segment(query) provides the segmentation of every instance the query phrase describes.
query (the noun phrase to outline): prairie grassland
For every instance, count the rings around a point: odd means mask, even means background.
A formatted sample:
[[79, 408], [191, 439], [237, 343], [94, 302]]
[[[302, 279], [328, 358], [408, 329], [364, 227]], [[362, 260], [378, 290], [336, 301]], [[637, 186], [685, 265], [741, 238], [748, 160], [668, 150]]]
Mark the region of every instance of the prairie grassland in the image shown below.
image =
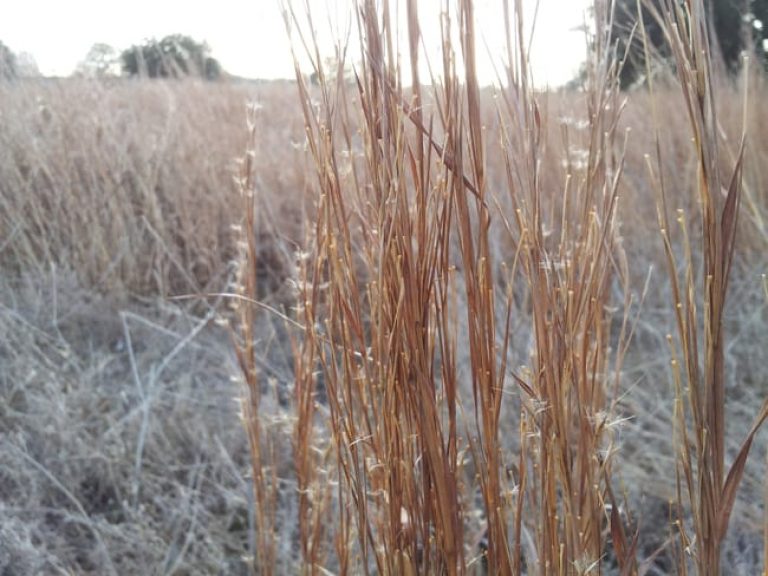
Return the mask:
[[240, 208], [233, 184], [237, 159], [242, 156], [248, 139], [245, 114], [247, 103], [258, 101], [273, 108], [273, 122], [260, 140], [260, 184], [275, 194], [269, 206], [287, 238], [298, 229], [294, 197], [300, 197], [305, 186], [303, 170], [284, 168], [303, 165], [302, 155], [289, 145], [301, 138], [301, 121], [289, 105], [280, 105], [291, 92], [284, 85], [136, 82], [115, 79], [104, 83], [74, 79], [28, 81], [0, 84], [2, 103], [2, 204], [0, 214], [6, 235], [2, 253], [4, 270], [45, 272], [53, 266], [75, 271], [84, 284], [113, 295], [146, 294], [166, 296], [220, 290], [226, 281], [228, 265], [234, 257], [232, 225], [238, 222]]
[[[695, 565], [703, 546], [680, 546], [677, 517], [689, 536], [707, 527], [676, 480], [680, 423], [669, 334], [679, 353], [674, 301], [648, 162], [664, 182], [671, 219], [682, 209], [687, 219], [698, 321], [704, 318], [698, 161], [680, 85], [657, 85], [658, 157], [649, 95], [613, 92], [608, 71], [596, 71], [586, 92], [535, 93], [520, 87], [518, 102], [453, 76], [441, 87], [422, 85], [423, 116], [418, 120], [443, 150], [440, 154], [403, 106], [414, 94], [384, 89], [380, 70], [370, 67], [358, 88], [330, 85], [141, 82], [25, 81], [0, 87], [0, 573], [191, 574], [273, 573], [413, 573], [467, 571], [562, 573], [607, 573], [670, 573], [688, 556]], [[725, 461], [732, 463], [768, 391], [768, 284], [768, 133], [765, 80], [757, 74], [750, 80], [740, 216], [724, 319]], [[765, 434], [757, 435], [722, 546], [726, 573], [752, 575], [764, 569]], [[720, 159], [724, 175], [734, 168], [745, 113], [739, 82], [715, 79]], [[682, 263], [687, 258], [681, 228], [670, 233], [670, 250]], [[260, 306], [235, 305], [223, 295], [239, 287]], [[237, 318], [239, 357], [219, 321]], [[369, 36], [369, 54], [382, 53], [381, 34]], [[242, 395], [238, 361], [248, 386], [240, 407], [232, 400]]]
[[[252, 101], [268, 106], [275, 121], [264, 125], [259, 156], [261, 185], [275, 194], [265, 211], [276, 224], [263, 244], [264, 297], [267, 302], [287, 291], [281, 253], [298, 234], [304, 190], [303, 152], [289, 145], [301, 140], [301, 120], [286, 102], [292, 93], [290, 85], [220, 85], [190, 82], [92, 82], [73, 80], [42, 80], [0, 85], [0, 363], [0, 573], [17, 574], [246, 573], [251, 538], [247, 441], [238, 419], [231, 343], [226, 331], [213, 322], [227, 308], [219, 297], [197, 298], [202, 294], [223, 292], [231, 278], [241, 211], [234, 180], [248, 140], [246, 109]], [[284, 348], [262, 349], [264, 368], [286, 382]], [[262, 332], [280, 331], [282, 326], [266, 318]], [[193, 296], [192, 300], [170, 301], [176, 295]]]

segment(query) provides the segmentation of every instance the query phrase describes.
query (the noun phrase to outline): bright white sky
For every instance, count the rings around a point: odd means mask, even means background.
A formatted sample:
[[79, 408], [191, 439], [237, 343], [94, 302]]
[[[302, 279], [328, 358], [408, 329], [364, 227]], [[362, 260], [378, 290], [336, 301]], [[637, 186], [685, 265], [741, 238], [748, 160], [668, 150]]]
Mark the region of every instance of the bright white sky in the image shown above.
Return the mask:
[[[294, 75], [288, 42], [280, 14], [278, 0], [218, 0], [214, 1], [144, 0], [2, 0], [0, 23], [0, 40], [16, 53], [27, 52], [33, 56], [44, 75], [69, 75], [95, 42], [108, 43], [120, 50], [149, 38], [160, 38], [169, 34], [180, 33], [208, 43], [216, 57], [227, 71], [237, 75], [258, 78], [289, 78]], [[585, 55], [585, 41], [582, 33], [575, 30], [584, 22], [584, 9], [589, 0], [541, 0], [532, 52], [532, 63], [536, 84], [556, 86], [572, 79]], [[476, 4], [478, 27], [492, 53], [501, 53], [503, 35], [501, 0], [478, 0]], [[419, 6], [425, 42], [428, 48], [435, 47], [439, 34], [439, 0], [421, 0]], [[328, 0], [309, 0], [319, 25], [327, 25]], [[524, 0], [529, 26], [536, 0]], [[493, 80], [492, 66], [487, 65], [480, 69], [485, 81]], [[334, 5], [348, 6], [349, 0], [332, 0]], [[479, 54], [483, 57], [486, 53], [481, 44]]]

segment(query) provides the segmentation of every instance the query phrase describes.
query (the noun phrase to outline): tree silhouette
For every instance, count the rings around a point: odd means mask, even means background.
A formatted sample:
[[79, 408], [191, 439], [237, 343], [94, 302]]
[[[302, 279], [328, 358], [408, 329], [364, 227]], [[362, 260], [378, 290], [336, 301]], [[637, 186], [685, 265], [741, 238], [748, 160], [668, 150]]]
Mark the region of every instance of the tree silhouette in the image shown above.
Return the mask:
[[15, 55], [5, 44], [0, 41], [0, 80], [15, 79], [18, 75], [17, 59]]
[[41, 76], [41, 74], [36, 60], [32, 54], [28, 52], [21, 52], [16, 55], [16, 71], [17, 77], [31, 78]]
[[105, 43], [95, 43], [89, 50], [85, 58], [77, 67], [77, 73], [84, 76], [92, 78], [102, 78], [116, 74], [119, 63], [119, 55], [115, 48]]
[[131, 76], [144, 76], [152, 78], [176, 78], [188, 76], [196, 76], [211, 80], [219, 79], [222, 75], [223, 71], [218, 61], [210, 55], [210, 50], [207, 44], [198, 42], [188, 36], [180, 35], [171, 35], [159, 40], [148, 40], [144, 44], [132, 47], [122, 52], [120, 57], [122, 68], [124, 73]]
[[[719, 54], [726, 69], [730, 72], [736, 72], [740, 67], [740, 55], [746, 48], [756, 54], [765, 65], [767, 63], [764, 42], [768, 28], [768, 0], [705, 0], [714, 46]], [[634, 27], [638, 20], [637, 7], [637, 0], [616, 0], [614, 26], [612, 31], [614, 40], [617, 44], [618, 56], [626, 59], [621, 76], [621, 84], [625, 89], [643, 78], [646, 70], [643, 42], [639, 27]], [[653, 10], [648, 8], [649, 3], [660, 15], [667, 5], [674, 6], [675, 1], [655, 0], [642, 0], [643, 7], [641, 11], [652, 59], [659, 62], [668, 61], [670, 55], [662, 28], [653, 14]]]

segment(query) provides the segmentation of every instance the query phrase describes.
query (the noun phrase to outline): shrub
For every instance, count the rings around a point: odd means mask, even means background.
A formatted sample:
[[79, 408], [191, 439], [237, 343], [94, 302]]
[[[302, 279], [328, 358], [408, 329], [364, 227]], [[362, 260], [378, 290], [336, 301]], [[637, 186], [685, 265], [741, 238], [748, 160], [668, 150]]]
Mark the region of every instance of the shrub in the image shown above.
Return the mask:
[[211, 80], [218, 80], [223, 74], [223, 69], [217, 60], [210, 55], [210, 49], [206, 43], [200, 43], [187, 36], [177, 34], [164, 37], [160, 40], [148, 40], [144, 44], [132, 47], [122, 52], [121, 57], [122, 68], [124, 73], [130, 76], [144, 76], [152, 78], [175, 78], [187, 76], [195, 76]]

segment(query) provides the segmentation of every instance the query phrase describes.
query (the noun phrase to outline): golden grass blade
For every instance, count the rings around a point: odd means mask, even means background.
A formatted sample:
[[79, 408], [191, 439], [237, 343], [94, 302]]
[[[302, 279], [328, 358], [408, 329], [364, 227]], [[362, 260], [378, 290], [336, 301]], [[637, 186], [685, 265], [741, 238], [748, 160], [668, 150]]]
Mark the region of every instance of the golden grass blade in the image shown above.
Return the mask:
[[727, 532], [731, 514], [736, 498], [736, 494], [742, 478], [747, 460], [754, 438], [768, 417], [768, 398], [764, 403], [750, 431], [742, 444], [736, 458], [731, 466], [724, 484], [718, 514], [718, 534], [720, 539], [724, 538]]
[[726, 197], [721, 217], [722, 237], [724, 244], [722, 274], [724, 285], [722, 290], [727, 291], [729, 278], [735, 249], [737, 225], [741, 202], [745, 145], [745, 138], [742, 138], [738, 154], [734, 164], [734, 168], [728, 188], [724, 190]]

